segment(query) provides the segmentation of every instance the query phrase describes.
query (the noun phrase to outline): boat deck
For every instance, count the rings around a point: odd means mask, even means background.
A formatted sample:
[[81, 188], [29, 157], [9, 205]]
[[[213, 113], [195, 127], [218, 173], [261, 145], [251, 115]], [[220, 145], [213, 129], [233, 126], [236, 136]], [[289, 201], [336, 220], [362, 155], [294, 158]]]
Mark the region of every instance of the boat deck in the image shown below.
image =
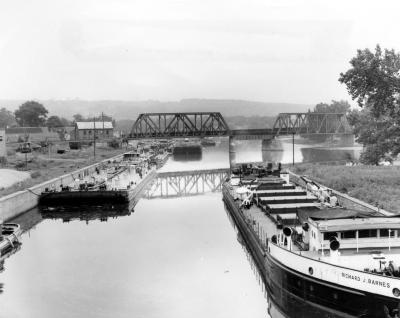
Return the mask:
[[[400, 271], [400, 248], [394, 248], [389, 251], [386, 247], [386, 249], [377, 249], [383, 253], [381, 254], [374, 254], [372, 249], [359, 250], [358, 253], [356, 249], [348, 250], [342, 250], [338, 256], [330, 255], [329, 250], [321, 252], [313, 251], [301, 251], [301, 255], [324, 262], [348, 268], [364, 271], [372, 271], [374, 270], [378, 273], [382, 273], [383, 269], [388, 266], [390, 260], [392, 261], [396, 270]], [[300, 253], [300, 251], [297, 247], [292, 250]]]

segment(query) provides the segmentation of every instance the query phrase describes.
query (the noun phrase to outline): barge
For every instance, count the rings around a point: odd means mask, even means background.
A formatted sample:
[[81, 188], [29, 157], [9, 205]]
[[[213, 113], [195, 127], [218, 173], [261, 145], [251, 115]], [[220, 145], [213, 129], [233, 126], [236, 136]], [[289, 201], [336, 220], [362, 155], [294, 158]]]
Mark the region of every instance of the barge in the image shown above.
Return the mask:
[[212, 147], [216, 146], [216, 141], [210, 138], [203, 138], [201, 141], [201, 145], [204, 147]]
[[112, 203], [119, 204], [128, 203], [134, 201], [138, 195], [143, 189], [154, 177], [155, 173], [154, 169], [147, 170], [147, 168], [134, 168], [130, 169], [125, 167], [123, 171], [113, 175], [108, 180], [109, 170], [106, 174], [98, 173], [97, 177], [92, 176], [85, 179], [76, 179], [72, 184], [65, 186], [60, 186], [60, 189], [51, 188], [47, 188], [39, 195], [39, 205], [48, 205], [52, 206], [63, 205], [83, 205], [81, 204], [95, 205], [103, 203]]
[[22, 233], [21, 229], [19, 224], [13, 223], [5, 223], [3, 224], [0, 220], [0, 256], [4, 256], [9, 254], [10, 251], [14, 249], [15, 246], [20, 244], [19, 239]]
[[269, 296], [280, 311], [290, 317], [399, 317], [400, 297], [400, 215], [385, 215], [379, 212], [365, 209], [350, 209], [340, 205], [336, 196], [328, 189], [304, 177], [305, 187], [289, 179], [289, 175], [277, 169], [242, 165], [223, 185], [223, 200], [257, 265], [267, 288]]

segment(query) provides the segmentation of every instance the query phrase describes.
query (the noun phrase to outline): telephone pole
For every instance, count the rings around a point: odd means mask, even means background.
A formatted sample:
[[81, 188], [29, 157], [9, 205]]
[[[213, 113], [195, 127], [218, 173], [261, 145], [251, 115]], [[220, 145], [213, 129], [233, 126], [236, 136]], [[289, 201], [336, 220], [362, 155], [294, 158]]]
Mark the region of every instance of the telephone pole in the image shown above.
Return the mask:
[[96, 132], [95, 121], [95, 117], [93, 117], [93, 125], [94, 123], [93, 130], [93, 146], [94, 160], [96, 157]]

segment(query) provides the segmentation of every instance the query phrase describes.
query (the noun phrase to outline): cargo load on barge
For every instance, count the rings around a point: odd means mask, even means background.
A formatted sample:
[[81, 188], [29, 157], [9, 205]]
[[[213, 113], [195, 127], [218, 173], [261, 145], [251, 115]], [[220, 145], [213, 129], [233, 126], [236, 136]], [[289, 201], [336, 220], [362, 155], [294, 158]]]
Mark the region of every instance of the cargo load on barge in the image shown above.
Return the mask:
[[143, 161], [139, 164], [132, 164], [132, 157], [128, 155], [128, 158], [118, 162], [111, 162], [104, 166], [97, 168], [94, 174], [83, 176], [78, 175], [71, 184], [61, 185], [58, 189], [52, 186], [46, 189], [40, 194], [39, 201], [39, 205], [52, 205], [67, 204], [71, 205], [82, 204], [117, 203], [128, 203], [134, 199], [137, 192], [136, 188], [149, 174], [153, 173], [154, 169], [147, 161]]
[[306, 177], [302, 178], [302, 184], [291, 181], [288, 173], [281, 171], [281, 167], [244, 165], [232, 170], [232, 175], [223, 186], [223, 199], [256, 262], [265, 282], [271, 298], [281, 311], [291, 317], [395, 317], [398, 313], [400, 298], [400, 215], [386, 215], [380, 212], [366, 209], [361, 206], [357, 209], [344, 207], [331, 190]]

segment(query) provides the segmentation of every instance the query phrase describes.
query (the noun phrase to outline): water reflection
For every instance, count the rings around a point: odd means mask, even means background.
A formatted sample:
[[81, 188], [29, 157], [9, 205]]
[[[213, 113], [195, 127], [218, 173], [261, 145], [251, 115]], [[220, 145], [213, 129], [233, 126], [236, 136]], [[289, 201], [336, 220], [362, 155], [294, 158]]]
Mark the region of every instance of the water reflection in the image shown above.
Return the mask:
[[202, 148], [199, 142], [190, 142], [184, 141], [186, 142], [181, 142], [176, 145], [175, 146], [173, 150], [173, 160], [178, 161], [200, 161], [202, 158]]
[[301, 151], [303, 158], [303, 162], [327, 162], [336, 161], [334, 162], [341, 161], [346, 162], [354, 160], [356, 158], [356, 154], [354, 149], [349, 149], [321, 148], [302, 148]]
[[98, 220], [102, 222], [107, 222], [109, 218], [116, 218], [124, 216], [129, 216], [133, 211], [133, 204], [107, 204], [99, 206], [92, 206], [94, 205], [86, 206], [82, 205], [78, 206], [59, 206], [55, 207], [43, 206], [39, 206], [38, 209], [43, 219], [59, 219], [65, 222], [69, 222], [74, 220], [85, 221], [88, 225], [89, 221]]
[[169, 172], [159, 173], [153, 182], [145, 191], [144, 197], [148, 199], [161, 198], [174, 198], [178, 197], [199, 195], [211, 192], [221, 192], [223, 183], [229, 175], [229, 169], [224, 169], [201, 170], [177, 172]]
[[167, 200], [140, 200], [130, 216], [109, 219], [107, 223], [95, 220], [88, 226], [83, 222], [64, 223], [60, 220], [45, 219], [37, 225], [35, 231], [26, 232], [23, 236], [24, 248], [9, 261], [7, 270], [1, 274], [1, 281], [7, 286], [0, 298], [0, 316], [9, 318], [20, 317], [117, 317], [121, 318], [128, 317], [222, 317], [266, 317], [267, 305], [236, 240], [236, 234], [226, 219], [220, 195], [211, 193], [202, 196], [184, 197]]
[[[253, 140], [245, 141], [235, 141], [234, 156], [237, 163], [248, 162], [270, 162], [293, 163], [293, 146], [291, 138], [282, 138], [273, 139], [273, 142], [267, 141]], [[299, 140], [295, 140], [294, 149], [294, 163], [305, 162], [310, 163], [314, 162], [347, 161], [358, 159], [361, 151], [363, 147], [358, 146], [346, 147], [330, 147], [325, 144], [319, 144], [307, 143], [303, 144], [300, 142], [307, 142], [301, 139]]]
[[21, 249], [21, 243], [15, 243], [15, 244], [6, 250], [3, 250], [1, 255], [0, 258], [0, 273], [2, 273], [5, 269], [5, 265], [4, 267], [5, 261], [6, 259], [17, 252]]
[[202, 158], [202, 152], [192, 152], [188, 151], [186, 152], [174, 153], [173, 156], [173, 160], [176, 161], [182, 161], [186, 162], [187, 161], [200, 161]]
[[[21, 243], [17, 243], [8, 249], [4, 251], [2, 251], [2, 253], [0, 257], [0, 273], [3, 273], [5, 270], [5, 260], [17, 252], [21, 249]], [[0, 283], [0, 293], [1, 295], [4, 291], [4, 283]]]
[[268, 162], [275, 163], [282, 162], [283, 160], [284, 150], [283, 145], [280, 139], [276, 138], [275, 139], [269, 140], [263, 140], [261, 145], [262, 159], [263, 162]]

